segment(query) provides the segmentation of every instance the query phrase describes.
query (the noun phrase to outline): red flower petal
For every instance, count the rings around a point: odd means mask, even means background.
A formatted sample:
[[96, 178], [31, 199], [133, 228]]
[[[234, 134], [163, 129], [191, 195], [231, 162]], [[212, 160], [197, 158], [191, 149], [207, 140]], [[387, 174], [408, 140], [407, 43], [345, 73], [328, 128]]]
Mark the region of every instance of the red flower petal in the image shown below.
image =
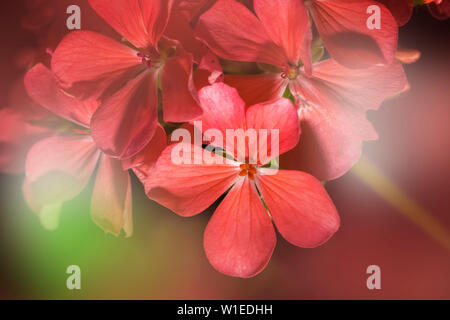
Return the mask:
[[435, 18], [441, 20], [445, 20], [449, 18], [450, 16], [450, 1], [448, 0], [442, 0], [438, 5], [437, 3], [438, 1], [433, 2], [428, 4], [428, 8], [430, 12], [431, 15]]
[[245, 278], [254, 276], [263, 270], [269, 261], [276, 244], [276, 235], [269, 216], [263, 205], [253, 182], [246, 178], [240, 180], [231, 190], [214, 213], [206, 228], [204, 238], [204, 248], [209, 261], [218, 271], [227, 275]]
[[67, 35], [59, 44], [52, 57], [52, 70], [59, 79], [68, 84], [72, 84], [77, 82], [94, 81], [97, 83], [100, 81], [111, 81], [133, 68], [142, 66], [142, 59], [137, 56], [137, 51], [123, 44], [97, 33], [88, 31], [76, 31]]
[[336, 209], [324, 188], [316, 178], [305, 173], [297, 171], [279, 171], [274, 175], [266, 175], [271, 169], [261, 169], [261, 175], [258, 175], [256, 182], [259, 190], [271, 214], [276, 227], [285, 239], [296, 246], [308, 248], [319, 246], [328, 240], [339, 228], [340, 220]]
[[282, 75], [275, 73], [266, 73], [268, 74], [244, 75], [225, 75], [225, 83], [238, 90], [239, 94], [248, 106], [259, 103], [272, 100], [282, 96], [287, 86], [287, 81], [280, 76]]
[[132, 199], [130, 178], [128, 172], [123, 171], [121, 162], [106, 156], [103, 156], [100, 161], [91, 202], [91, 216], [94, 222], [103, 230], [117, 236], [119, 235], [123, 228], [127, 237], [131, 236], [133, 228], [132, 221]]
[[180, 55], [169, 59], [165, 63], [162, 69], [161, 74], [162, 98], [163, 102], [163, 114], [165, 122], [185, 122], [196, 118], [202, 114], [202, 110], [195, 99], [197, 95], [196, 89], [193, 80], [192, 69], [193, 63], [192, 54], [184, 53]]
[[223, 82], [224, 78], [223, 70], [217, 57], [212, 51], [208, 51], [202, 58], [200, 63], [198, 67], [194, 73], [194, 80], [197, 91], [206, 86], [213, 84], [217, 82]]
[[184, 11], [178, 10], [173, 10], [168, 24], [165, 33], [167, 37], [180, 41], [184, 49], [185, 49], [193, 55], [195, 62], [199, 63], [204, 55], [207, 53], [208, 49], [202, 42], [197, 39], [194, 30], [191, 26], [188, 13]]
[[379, 2], [383, 3], [390, 11], [397, 21], [398, 25], [401, 26], [405, 25], [410, 19], [413, 11], [413, 1], [411, 0], [376, 0]]
[[[398, 28], [397, 23], [387, 8], [376, 1], [368, 0], [331, 0], [319, 1], [315, 0], [310, 2], [310, 10], [315, 23], [328, 51], [335, 60], [349, 68], [362, 68], [377, 64], [384, 63], [389, 64], [394, 60], [397, 47], [398, 33]], [[376, 29], [370, 30], [367, 26], [367, 21], [371, 15], [366, 13], [368, 8], [372, 5], [377, 5], [381, 10], [381, 24], [380, 29]]]
[[26, 178], [29, 183], [30, 191], [35, 203], [43, 205], [62, 203], [76, 197], [86, 186], [97, 164], [100, 154], [93, 141], [89, 136], [57, 136], [44, 139], [35, 144], [29, 152], [26, 162]]
[[89, 127], [91, 117], [98, 106], [97, 101], [81, 101], [69, 95], [63, 91], [59, 83], [50, 70], [41, 64], [38, 64], [29, 71], [26, 75], [24, 81], [29, 96], [40, 105], [59, 116], [82, 126]]
[[106, 100], [98, 109], [94, 115], [91, 122], [92, 135], [99, 148], [107, 154], [122, 159], [127, 159], [137, 154], [149, 143], [153, 136], [156, 129], [157, 121], [157, 107], [158, 99], [156, 74], [146, 71], [134, 79], [129, 81], [124, 87], [111, 97]]
[[[205, 87], [199, 91], [199, 98], [200, 104], [203, 110], [203, 114], [201, 118], [202, 122], [202, 129], [203, 133], [209, 129], [216, 129], [221, 131], [224, 138], [226, 137], [226, 129], [245, 129], [245, 111], [246, 107], [244, 102], [239, 95], [236, 89], [230, 87], [222, 83], [216, 83], [212, 85]], [[224, 144], [220, 147], [225, 147], [225, 142]]]
[[301, 57], [308, 70], [311, 70], [311, 43], [312, 39], [311, 32], [311, 27], [307, 11], [302, 1], [294, 0], [254, 0], [254, 9], [259, 19], [263, 24], [268, 35], [277, 45], [283, 48], [290, 63], [297, 65]]
[[260, 62], [283, 67], [287, 60], [283, 49], [275, 44], [268, 35], [263, 25], [253, 13], [244, 5], [234, 0], [218, 0], [214, 6], [200, 17], [196, 30], [197, 34], [210, 48], [215, 54], [226, 59], [238, 61]]
[[[163, 152], [154, 168], [148, 174], [148, 179], [144, 182], [148, 197], [152, 199], [182, 216], [193, 216], [205, 210], [211, 205], [235, 183], [239, 176], [240, 169], [239, 164], [228, 163], [211, 165], [204, 162], [205, 157], [212, 154], [211, 152], [188, 143], [179, 143], [170, 146]], [[172, 160], [172, 153], [174, 149], [184, 146], [189, 150], [191, 150], [192, 164], [175, 164]], [[196, 157], [198, 164], [193, 161]]]
[[109, 0], [89, 0], [90, 3], [94, 10], [119, 33], [135, 46], [139, 48], [147, 49], [150, 45], [156, 48], [159, 40], [165, 29], [169, 19], [172, 6], [174, 0], [129, 0], [125, 1]]
[[376, 66], [371, 68], [354, 70], [344, 68], [333, 60], [327, 60], [315, 65], [313, 78], [301, 78], [293, 90], [305, 100], [306, 106], [300, 101], [300, 116], [302, 131], [302, 137], [299, 146], [281, 159], [282, 167], [293, 168], [308, 172], [322, 180], [328, 180], [338, 178], [350, 169], [360, 157], [362, 141], [375, 140], [377, 135], [365, 114], [367, 110], [378, 108], [384, 99], [401, 91], [407, 83], [401, 64], [396, 62], [389, 66]]
[[127, 170], [132, 168], [136, 174], [142, 181], [146, 179], [148, 171], [149, 173], [153, 167], [161, 154], [167, 146], [167, 136], [165, 131], [162, 126], [158, 123], [155, 133], [152, 139], [148, 145], [139, 153], [135, 156], [127, 160], [122, 161], [123, 168]]
[[[300, 134], [300, 128], [296, 109], [290, 100], [283, 98], [279, 98], [276, 100], [252, 106], [248, 108], [246, 116], [247, 122], [247, 128], [255, 129], [259, 133], [258, 142], [259, 151], [258, 158], [261, 164], [266, 164], [272, 159], [290, 150], [296, 146], [299, 140]], [[278, 150], [273, 150], [271, 139], [272, 135], [271, 130], [278, 130]], [[259, 130], [267, 129], [267, 139], [264, 141]], [[266, 150], [267, 154], [263, 154], [262, 150]]]

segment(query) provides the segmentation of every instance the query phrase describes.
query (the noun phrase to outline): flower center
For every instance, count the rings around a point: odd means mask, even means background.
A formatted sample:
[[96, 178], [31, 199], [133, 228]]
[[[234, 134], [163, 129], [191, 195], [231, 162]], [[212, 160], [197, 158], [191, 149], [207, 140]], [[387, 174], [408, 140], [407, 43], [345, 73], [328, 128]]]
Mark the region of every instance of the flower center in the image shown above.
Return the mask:
[[299, 75], [299, 67], [297, 66], [293, 66], [289, 64], [287, 64], [282, 74], [281, 75], [282, 78], [284, 79], [288, 78], [290, 80], [295, 80]]
[[241, 171], [239, 175], [242, 176], [248, 176], [250, 180], [254, 180], [254, 176], [257, 174], [257, 170], [254, 164], [241, 164], [240, 167]]
[[142, 59], [142, 64], [146, 65], [149, 69], [150, 68], [153, 66], [152, 57], [150, 55], [140, 52], [136, 54], [138, 55], [137, 56]]

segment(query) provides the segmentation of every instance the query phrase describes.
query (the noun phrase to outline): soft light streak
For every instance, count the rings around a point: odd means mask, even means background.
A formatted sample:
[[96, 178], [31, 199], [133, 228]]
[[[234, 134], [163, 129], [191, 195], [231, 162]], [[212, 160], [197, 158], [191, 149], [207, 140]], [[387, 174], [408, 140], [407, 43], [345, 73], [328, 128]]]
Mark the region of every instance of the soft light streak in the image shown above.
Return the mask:
[[351, 172], [364, 182], [368, 186], [396, 209], [403, 215], [439, 243], [450, 251], [450, 234], [426, 209], [422, 207], [406, 193], [393, 181], [383, 173], [383, 172], [367, 159], [363, 157], [355, 166]]

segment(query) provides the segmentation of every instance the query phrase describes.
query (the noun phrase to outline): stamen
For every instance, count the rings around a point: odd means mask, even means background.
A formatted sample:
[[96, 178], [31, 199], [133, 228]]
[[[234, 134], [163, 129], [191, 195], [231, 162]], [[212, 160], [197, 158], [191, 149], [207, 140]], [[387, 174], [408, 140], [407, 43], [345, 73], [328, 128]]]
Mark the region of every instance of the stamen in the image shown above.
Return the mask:
[[284, 70], [281, 74], [281, 77], [284, 79], [288, 78], [290, 80], [294, 80], [298, 77], [299, 73], [299, 67], [291, 64], [289, 63], [287, 63], [284, 68]]
[[153, 66], [152, 57], [150, 55], [140, 52], [136, 55], [140, 58], [142, 58], [142, 64], [146, 65], [149, 69], [150, 68]]
[[252, 164], [241, 164], [240, 166], [241, 172], [238, 174], [243, 177], [248, 176], [248, 177], [250, 180], [254, 180], [254, 176], [257, 174], [257, 170], [255, 166]]

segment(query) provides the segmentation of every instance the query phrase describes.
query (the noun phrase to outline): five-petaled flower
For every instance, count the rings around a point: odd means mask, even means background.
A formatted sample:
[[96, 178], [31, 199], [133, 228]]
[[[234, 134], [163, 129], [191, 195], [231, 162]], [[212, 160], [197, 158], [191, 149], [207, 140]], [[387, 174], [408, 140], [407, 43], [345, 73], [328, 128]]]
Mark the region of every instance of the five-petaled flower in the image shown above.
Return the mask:
[[[227, 59], [262, 63], [267, 72], [249, 75], [225, 75], [225, 82], [236, 88], [248, 104], [266, 101], [282, 96], [287, 86], [296, 100], [304, 137], [295, 152], [290, 153], [287, 165], [313, 174], [323, 180], [335, 179], [347, 172], [359, 159], [362, 141], [373, 140], [378, 137], [371, 124], [366, 118], [366, 111], [378, 108], [384, 99], [401, 91], [406, 87], [406, 79], [401, 64], [392, 61], [396, 46], [396, 24], [389, 12], [383, 7], [386, 25], [378, 32], [369, 33], [363, 20], [364, 14], [363, 5], [373, 4], [373, 1], [310, 1], [307, 5], [314, 17], [328, 50], [335, 59], [329, 59], [311, 65], [311, 31], [306, 7], [299, 0], [284, 0], [280, 1], [254, 0], [255, 14], [234, 0], [220, 0], [201, 17], [197, 27], [198, 36], [218, 55]], [[368, 42], [378, 44], [383, 55], [377, 54], [376, 46], [363, 46], [358, 49], [352, 48], [337, 40], [342, 34], [356, 37], [355, 43], [365, 43], [356, 36], [361, 33]], [[393, 62], [390, 65], [373, 65], [380, 62]], [[358, 57], [347, 54], [347, 50]]]
[[[300, 128], [296, 116], [296, 110], [289, 99], [281, 98], [247, 108], [236, 90], [222, 83], [204, 87], [199, 93], [200, 104], [205, 112], [201, 118], [202, 129], [205, 134], [211, 129], [219, 130], [228, 142], [227, 130], [253, 130], [258, 133], [262, 129], [269, 131], [273, 129], [279, 130], [279, 148], [270, 150], [270, 157], [255, 155], [249, 150], [261, 150], [248, 145], [243, 149], [230, 147], [229, 143], [218, 143], [235, 160], [229, 160], [224, 163], [204, 161], [218, 155], [211, 155], [211, 151], [192, 144], [190, 156], [200, 155], [199, 159], [186, 164], [173, 161], [173, 148], [181, 148], [177, 143], [166, 148], [144, 182], [148, 196], [182, 216], [193, 216], [203, 211], [213, 204], [219, 197], [228, 191], [225, 198], [216, 210], [206, 229], [204, 237], [204, 246], [208, 259], [217, 270], [228, 275], [243, 277], [251, 277], [262, 271], [271, 257], [276, 241], [272, 220], [283, 237], [294, 245], [310, 248], [318, 246], [328, 240], [338, 229], [340, 220], [334, 205], [319, 180], [308, 174], [298, 171], [275, 170], [264, 166], [270, 160], [291, 149], [297, 144], [300, 136]], [[259, 145], [267, 143], [268, 136], [257, 139]], [[264, 161], [242, 161], [248, 157], [258, 159]]]
[[93, 220], [106, 232], [119, 235], [122, 229], [128, 237], [132, 234], [132, 205], [130, 177], [127, 171], [141, 165], [145, 161], [148, 168], [157, 158], [166, 145], [166, 136], [164, 130], [159, 125], [153, 138], [143, 151], [135, 157], [126, 161], [120, 161], [102, 153], [90, 135], [89, 126], [92, 117], [99, 105], [97, 101], [91, 100], [81, 101], [69, 95], [63, 90], [51, 71], [40, 63], [28, 72], [25, 78], [25, 85], [30, 97], [42, 106], [59, 117], [60, 121], [57, 126], [53, 125], [56, 133], [35, 143], [28, 153], [25, 167], [26, 177], [23, 187], [26, 199], [31, 208], [39, 215], [43, 224], [48, 228], [55, 228], [62, 204], [76, 197], [87, 185], [97, 168], [97, 171], [91, 204], [91, 215]]
[[92, 135], [97, 144], [106, 154], [123, 159], [129, 158], [140, 152], [150, 141], [157, 130], [158, 118], [158, 80], [161, 84], [164, 122], [186, 122], [202, 114], [196, 99], [196, 93], [192, 77], [193, 59], [191, 54], [185, 51], [179, 42], [163, 35], [171, 14], [173, 0], [129, 0], [125, 1], [105, 0], [90, 0], [91, 5], [97, 13], [128, 41], [129, 45], [121, 43], [94, 32], [86, 31], [77, 31], [65, 36], [52, 56], [52, 71], [68, 88], [72, 94], [101, 98], [102, 104], [94, 114], [91, 123]]

